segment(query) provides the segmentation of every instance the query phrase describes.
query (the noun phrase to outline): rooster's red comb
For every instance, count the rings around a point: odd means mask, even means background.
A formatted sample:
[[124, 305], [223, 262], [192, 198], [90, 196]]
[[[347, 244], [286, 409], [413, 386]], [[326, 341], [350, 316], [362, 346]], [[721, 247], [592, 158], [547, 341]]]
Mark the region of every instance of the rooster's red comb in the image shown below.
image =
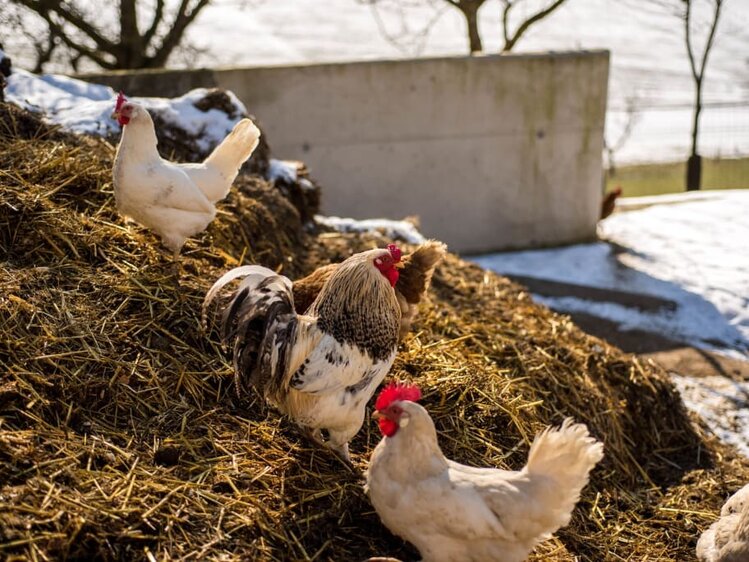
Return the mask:
[[120, 110], [122, 106], [127, 100], [123, 92], [121, 90], [118, 94], [116, 101], [115, 110], [115, 111], [119, 111]]
[[421, 392], [418, 386], [398, 382], [394, 382], [389, 384], [381, 391], [376, 400], [375, 409], [379, 411], [385, 409], [392, 403], [396, 401], [408, 401], [417, 402], [421, 397]]
[[402, 254], [401, 250], [394, 244], [389, 244], [387, 247], [393, 259], [396, 263], [400, 262]]

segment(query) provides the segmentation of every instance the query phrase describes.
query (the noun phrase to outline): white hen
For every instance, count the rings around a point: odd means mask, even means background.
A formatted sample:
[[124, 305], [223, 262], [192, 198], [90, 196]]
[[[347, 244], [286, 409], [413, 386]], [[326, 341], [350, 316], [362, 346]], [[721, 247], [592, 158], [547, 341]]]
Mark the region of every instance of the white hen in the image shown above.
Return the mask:
[[749, 557], [749, 483], [728, 499], [721, 510], [720, 517], [714, 524], [701, 535], [696, 548], [697, 558], [702, 562], [749, 562]]
[[249, 118], [241, 120], [230, 133], [201, 164], [175, 164], [160, 157], [157, 148], [157, 138], [152, 118], [144, 107], [128, 101], [120, 94], [113, 116], [124, 127], [117, 151], [113, 172], [115, 198], [118, 210], [159, 235], [165, 246], [177, 256], [188, 238], [203, 231], [216, 215], [215, 203], [226, 197], [241, 166], [250, 156], [258, 144], [261, 133]]
[[366, 475], [369, 496], [383, 523], [393, 532], [417, 546], [425, 562], [455, 562], [486, 561], [521, 562], [535, 546], [567, 523], [593, 468], [603, 457], [603, 446], [590, 436], [586, 427], [567, 419], [559, 429], [546, 429], [533, 441], [526, 466], [520, 471], [468, 467], [446, 459], [439, 448], [435, 427], [427, 411], [414, 401], [420, 396], [417, 387], [389, 385], [378, 396], [376, 406], [381, 430], [385, 436], [375, 449]]

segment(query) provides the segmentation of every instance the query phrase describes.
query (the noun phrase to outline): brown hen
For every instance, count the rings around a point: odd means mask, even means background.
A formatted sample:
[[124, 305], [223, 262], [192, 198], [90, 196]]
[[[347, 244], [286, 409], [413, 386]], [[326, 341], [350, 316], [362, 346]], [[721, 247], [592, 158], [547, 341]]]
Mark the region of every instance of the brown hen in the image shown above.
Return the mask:
[[[395, 289], [396, 297], [401, 309], [401, 316], [399, 338], [401, 341], [409, 331], [418, 309], [418, 305], [429, 287], [433, 273], [437, 265], [443, 258], [446, 252], [446, 247], [444, 243], [433, 240], [429, 240], [420, 246], [412, 253], [402, 257], [402, 268]], [[328, 264], [317, 269], [307, 276], [294, 282], [293, 287], [294, 306], [297, 311], [306, 311], [316, 298], [322, 288], [335, 271], [339, 268], [340, 264]]]

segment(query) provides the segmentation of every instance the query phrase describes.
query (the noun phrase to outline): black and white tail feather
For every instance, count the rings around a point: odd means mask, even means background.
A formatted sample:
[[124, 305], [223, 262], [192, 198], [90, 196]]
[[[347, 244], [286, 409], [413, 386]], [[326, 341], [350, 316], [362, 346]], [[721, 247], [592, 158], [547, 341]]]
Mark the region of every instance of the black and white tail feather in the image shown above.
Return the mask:
[[233, 343], [233, 362], [237, 392], [240, 393], [246, 384], [257, 389], [266, 396], [277, 394], [283, 385], [289, 354], [297, 336], [298, 318], [294, 306], [292, 283], [289, 279], [265, 267], [253, 265], [232, 269], [217, 280], [206, 295], [202, 308], [202, 326], [207, 332], [207, 321], [208, 309], [224, 287], [236, 279], [242, 279], [222, 313], [219, 327], [221, 340], [226, 347]]

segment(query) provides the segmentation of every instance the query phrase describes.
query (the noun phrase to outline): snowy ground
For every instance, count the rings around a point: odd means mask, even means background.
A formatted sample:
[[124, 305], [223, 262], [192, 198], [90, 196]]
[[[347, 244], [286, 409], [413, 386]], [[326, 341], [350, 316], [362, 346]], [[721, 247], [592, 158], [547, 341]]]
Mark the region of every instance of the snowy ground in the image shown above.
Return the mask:
[[689, 194], [665, 197], [672, 204], [659, 204], [633, 211], [617, 213], [600, 224], [600, 235], [614, 244], [602, 242], [552, 249], [505, 253], [473, 258], [477, 263], [500, 273], [525, 276], [592, 287], [654, 296], [676, 304], [675, 310], [650, 312], [602, 301], [593, 302], [577, 297], [538, 297], [539, 301], [554, 309], [567, 312], [583, 312], [615, 321], [624, 329], [639, 329], [702, 348], [718, 349], [746, 356], [749, 351], [749, 253], [746, 248], [749, 237], [749, 191], [704, 192], [696, 197]]
[[[618, 323], [620, 330], [639, 330], [699, 348], [725, 353], [749, 362], [749, 226], [749, 191], [721, 191], [624, 200], [622, 207], [638, 209], [614, 214], [600, 224], [600, 236], [609, 241], [552, 249], [504, 253], [474, 257], [473, 261], [498, 273], [535, 278], [596, 289], [644, 295], [674, 305], [655, 310], [644, 310], [600, 299], [600, 290], [595, 301], [579, 296], [535, 296], [536, 300], [560, 312], [584, 313]], [[742, 383], [720, 376], [691, 378], [674, 375], [674, 379], [688, 407], [699, 413], [720, 438], [739, 447], [749, 457], [749, 380]]]
[[749, 383], [734, 381], [726, 377], [716, 376], [700, 378], [673, 376], [672, 379], [679, 390], [686, 406], [700, 415], [715, 434], [723, 441], [734, 446], [744, 455], [749, 457]]
[[332, 217], [317, 215], [314, 219], [321, 224], [342, 232], [368, 232], [377, 231], [391, 238], [413, 244], [420, 244], [426, 241], [426, 238], [421, 234], [413, 223], [403, 220], [395, 220], [379, 218], [373, 219], [358, 220], [351, 218]]

